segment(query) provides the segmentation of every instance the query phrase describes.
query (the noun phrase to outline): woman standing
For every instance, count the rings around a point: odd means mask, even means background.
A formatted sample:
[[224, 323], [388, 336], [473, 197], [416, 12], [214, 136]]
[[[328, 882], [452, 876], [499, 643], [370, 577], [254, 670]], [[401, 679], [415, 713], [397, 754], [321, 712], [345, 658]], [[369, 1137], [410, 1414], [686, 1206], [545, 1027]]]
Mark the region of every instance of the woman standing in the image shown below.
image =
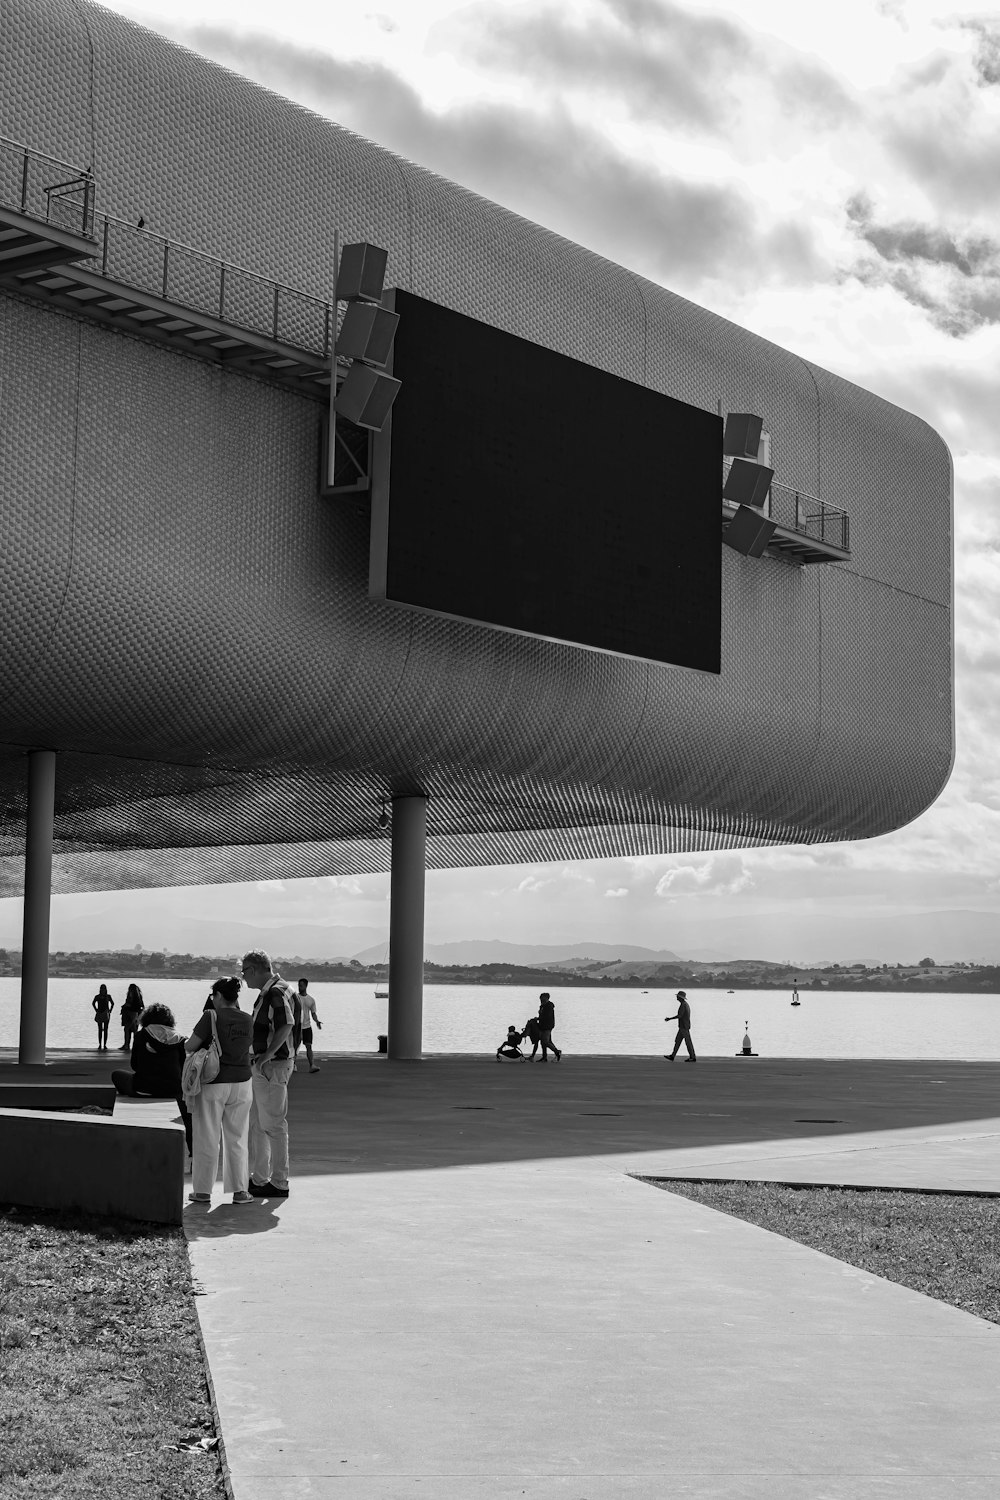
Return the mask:
[[181, 1088], [181, 1074], [185, 1052], [183, 1039], [175, 1029], [175, 1019], [171, 1010], [163, 1004], [153, 1003], [139, 1015], [139, 1029], [133, 1042], [130, 1060], [132, 1071], [115, 1070], [110, 1077], [118, 1093], [123, 1095], [176, 1099], [184, 1125], [188, 1152], [192, 1151], [192, 1131], [191, 1116], [184, 1103]]
[[221, 1054], [219, 1073], [211, 1083], [203, 1082], [193, 1101], [193, 1155], [191, 1203], [209, 1203], [217, 1175], [220, 1140], [223, 1148], [223, 1190], [232, 1193], [234, 1205], [254, 1202], [249, 1190], [248, 1133], [252, 1093], [250, 1059], [252, 1036], [252, 1015], [239, 1008], [240, 979], [233, 977], [216, 979], [209, 997], [214, 1014], [215, 1028], [208, 1006], [184, 1046], [189, 1054], [211, 1045], [213, 1030], [217, 1031]]
[[128, 1050], [131, 1046], [138, 1028], [139, 1018], [144, 1008], [144, 1004], [141, 991], [135, 983], [129, 983], [126, 998], [121, 1008], [121, 1017], [124, 1035], [124, 1041], [122, 1050]]
[[113, 999], [108, 992], [106, 984], [101, 983], [99, 992], [93, 999], [92, 1003], [99, 1035], [98, 1050], [107, 1050], [108, 1032], [113, 1010]]

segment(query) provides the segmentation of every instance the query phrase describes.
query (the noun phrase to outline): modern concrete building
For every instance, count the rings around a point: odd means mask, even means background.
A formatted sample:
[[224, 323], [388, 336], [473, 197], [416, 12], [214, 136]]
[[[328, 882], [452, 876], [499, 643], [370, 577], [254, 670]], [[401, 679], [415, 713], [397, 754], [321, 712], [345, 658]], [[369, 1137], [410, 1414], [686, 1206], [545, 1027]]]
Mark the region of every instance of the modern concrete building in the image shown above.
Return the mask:
[[[408, 861], [410, 899], [394, 902], [393, 990], [416, 1026], [395, 1015], [395, 1055], [418, 1052], [422, 868], [861, 838], [903, 825], [935, 799], [952, 767], [951, 465], [945, 445], [922, 421], [741, 328], [84, 0], [5, 0], [0, 168], [0, 291], [5, 569], [0, 640], [0, 880], [7, 895], [24, 888], [29, 751], [35, 767], [26, 949], [37, 956], [25, 1016], [41, 1006], [48, 887], [57, 892], [383, 870]], [[387, 287], [400, 289], [400, 395], [380, 436], [339, 424], [337, 493], [326, 494], [320, 453], [329, 398], [337, 245], [367, 243], [388, 249]], [[489, 583], [500, 603], [475, 616], [478, 584], [448, 603], [449, 576], [430, 600], [387, 591], [384, 549], [395, 496], [407, 490], [429, 526], [436, 494], [470, 525], [484, 577], [504, 526], [475, 538], [490, 476], [500, 464], [510, 496], [528, 495], [527, 532]], [[474, 472], [478, 428], [455, 388], [433, 386], [455, 351], [492, 347], [498, 359], [566, 373], [569, 396], [539, 425], [527, 403], [502, 457], [482, 439], [482, 494]], [[561, 515], [565, 571], [530, 530], [547, 505], [529, 486], [548, 430], [559, 458], [601, 477], [581, 490], [576, 526]], [[760, 416], [765, 439], [744, 449], [774, 480], [739, 510], [723, 498], [722, 420], [735, 412]], [[629, 619], [634, 595], [640, 634], [590, 641], [581, 617]], [[482, 366], [481, 413], [508, 399], [511, 384]], [[572, 391], [609, 413], [605, 427], [574, 421]], [[536, 627], [526, 600], [552, 597], [557, 614]], [[561, 628], [564, 574], [584, 579]], [[677, 641], [677, 622], [699, 614], [692, 651]], [[648, 476], [662, 420], [662, 478]], [[635, 443], [628, 413], [642, 411], [645, 437]]]

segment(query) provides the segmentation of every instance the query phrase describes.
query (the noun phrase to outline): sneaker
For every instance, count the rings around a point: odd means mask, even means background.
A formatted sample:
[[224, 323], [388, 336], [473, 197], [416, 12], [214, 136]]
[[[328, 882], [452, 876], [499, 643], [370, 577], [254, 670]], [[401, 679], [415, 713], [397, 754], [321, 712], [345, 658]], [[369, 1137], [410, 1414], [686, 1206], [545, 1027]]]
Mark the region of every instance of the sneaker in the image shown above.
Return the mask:
[[671, 1062], [675, 1060], [675, 1054], [664, 1054], [665, 1059], [671, 1061]]
[[319, 1066], [314, 1065], [309, 1068], [309, 1073], [318, 1073], [320, 1070]]
[[235, 1205], [249, 1204], [255, 1201], [253, 1195], [248, 1191], [238, 1191], [233, 1194], [232, 1203]]
[[188, 1201], [192, 1203], [201, 1204], [209, 1204], [211, 1201], [211, 1195], [192, 1192], [188, 1194]]
[[288, 1187], [280, 1188], [270, 1182], [263, 1185], [259, 1185], [251, 1181], [248, 1189], [251, 1196], [255, 1198], [286, 1197], [290, 1194]]

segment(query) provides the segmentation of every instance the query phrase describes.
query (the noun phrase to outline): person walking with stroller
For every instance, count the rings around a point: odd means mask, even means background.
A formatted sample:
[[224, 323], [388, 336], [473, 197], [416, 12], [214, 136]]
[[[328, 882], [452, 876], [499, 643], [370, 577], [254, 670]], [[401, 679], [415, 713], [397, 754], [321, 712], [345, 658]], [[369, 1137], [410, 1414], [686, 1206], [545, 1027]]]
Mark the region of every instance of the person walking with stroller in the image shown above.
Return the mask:
[[534, 1060], [537, 1053], [540, 1041], [540, 1026], [537, 1016], [531, 1016], [525, 1023], [522, 1029], [522, 1038], [530, 1041], [532, 1045], [532, 1050], [527, 1060]]
[[562, 1052], [557, 1048], [552, 1040], [552, 1033], [555, 1023], [555, 1008], [548, 992], [542, 992], [539, 997], [540, 1001], [538, 1013], [539, 1038], [542, 1050], [542, 1062], [547, 1062], [547, 1053], [551, 1050], [557, 1062], [561, 1061]]
[[688, 1056], [687, 1061], [693, 1062], [697, 1061], [691, 1037], [691, 1009], [686, 997], [686, 991], [677, 992], [678, 1011], [675, 1016], [664, 1017], [666, 1023], [676, 1019], [678, 1028], [673, 1050], [670, 1054], [664, 1054], [668, 1060], [674, 1060], [682, 1042], [686, 1045]]

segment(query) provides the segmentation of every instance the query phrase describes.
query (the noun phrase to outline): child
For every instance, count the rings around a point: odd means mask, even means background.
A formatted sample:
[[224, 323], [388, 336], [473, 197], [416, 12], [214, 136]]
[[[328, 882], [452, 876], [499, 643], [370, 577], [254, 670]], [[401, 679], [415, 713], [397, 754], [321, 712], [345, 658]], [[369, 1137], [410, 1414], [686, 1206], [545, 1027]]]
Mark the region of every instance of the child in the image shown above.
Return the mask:
[[518, 1048], [522, 1039], [521, 1034], [514, 1025], [508, 1027], [507, 1037], [497, 1050], [496, 1056], [497, 1060], [523, 1060], [523, 1055]]

